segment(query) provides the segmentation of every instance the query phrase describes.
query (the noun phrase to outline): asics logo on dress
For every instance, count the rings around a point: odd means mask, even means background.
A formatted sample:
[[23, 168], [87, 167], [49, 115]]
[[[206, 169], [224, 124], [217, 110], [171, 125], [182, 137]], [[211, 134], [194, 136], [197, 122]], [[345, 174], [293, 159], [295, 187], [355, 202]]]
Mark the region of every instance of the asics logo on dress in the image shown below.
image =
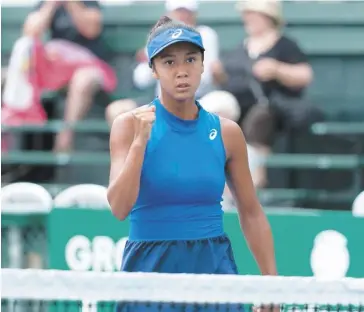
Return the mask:
[[216, 138], [217, 134], [217, 130], [216, 129], [212, 129], [210, 132], [209, 137], [210, 140], [214, 140]]
[[177, 30], [173, 33], [171, 37], [174, 39], [175, 39], [181, 36], [182, 32], [182, 29], [179, 29]]

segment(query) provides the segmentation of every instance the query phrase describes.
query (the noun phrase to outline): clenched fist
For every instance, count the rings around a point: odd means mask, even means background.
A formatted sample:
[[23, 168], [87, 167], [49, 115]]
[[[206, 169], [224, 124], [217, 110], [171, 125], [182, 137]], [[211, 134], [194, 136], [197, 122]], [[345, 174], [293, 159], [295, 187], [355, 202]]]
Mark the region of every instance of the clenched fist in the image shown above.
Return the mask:
[[155, 106], [142, 106], [144, 107], [137, 108], [132, 111], [131, 112], [133, 116], [134, 122], [134, 141], [138, 141], [139, 143], [146, 144], [148, 141], [150, 137], [151, 129], [156, 117], [155, 112]]

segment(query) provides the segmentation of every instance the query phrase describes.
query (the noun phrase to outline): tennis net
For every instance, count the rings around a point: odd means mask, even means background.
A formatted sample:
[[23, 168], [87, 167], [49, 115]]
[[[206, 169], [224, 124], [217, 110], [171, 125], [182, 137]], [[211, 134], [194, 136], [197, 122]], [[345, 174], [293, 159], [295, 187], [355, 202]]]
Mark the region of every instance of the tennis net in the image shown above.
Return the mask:
[[321, 280], [311, 277], [286, 277], [252, 276], [174, 274], [107, 272], [89, 272], [46, 270], [2, 269], [2, 311], [7, 312], [44, 311], [61, 312], [72, 312], [151, 311], [179, 312], [186, 311], [258, 311], [272, 311], [315, 311], [364, 312], [364, 279], [345, 278], [338, 280]]

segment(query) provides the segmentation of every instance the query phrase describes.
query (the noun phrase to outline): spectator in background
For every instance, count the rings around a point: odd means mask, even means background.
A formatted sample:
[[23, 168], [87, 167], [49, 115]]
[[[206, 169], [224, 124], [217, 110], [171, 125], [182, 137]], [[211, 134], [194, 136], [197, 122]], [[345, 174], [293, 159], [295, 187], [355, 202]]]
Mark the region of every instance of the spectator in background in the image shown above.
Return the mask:
[[313, 75], [307, 57], [294, 40], [284, 35], [282, 28], [284, 23], [282, 13], [281, 3], [277, 0], [246, 0], [237, 3], [237, 8], [240, 12], [247, 36], [242, 44], [238, 46], [236, 50], [232, 51], [224, 65], [220, 62], [216, 62], [213, 66], [214, 77], [225, 89], [233, 93], [239, 101], [242, 113], [242, 125], [248, 144], [249, 160], [254, 182], [257, 187], [264, 187], [267, 183], [266, 171], [263, 165], [264, 158], [270, 154], [273, 141], [276, 131], [281, 129], [290, 120], [286, 112], [297, 108], [287, 106], [283, 109], [279, 107], [256, 105], [256, 92], [252, 88], [251, 80], [257, 81], [265, 97], [270, 100], [272, 96], [278, 94], [286, 102], [294, 101], [303, 98], [305, 88], [310, 84]]
[[[204, 71], [201, 82], [196, 94], [197, 99], [201, 99], [201, 104], [208, 110], [203, 103], [212, 101], [203, 101], [202, 98], [216, 89], [211, 69], [211, 65], [219, 59], [219, 41], [216, 33], [211, 27], [201, 25], [196, 28], [201, 34], [205, 48], [204, 59]], [[166, 0], [165, 5], [167, 13], [171, 18], [182, 22], [188, 25], [195, 26], [197, 23], [198, 0]], [[137, 88], [142, 90], [152, 86], [156, 82], [152, 75], [152, 71], [147, 60], [146, 49], [142, 48], [136, 55], [137, 60], [139, 63], [135, 69], [133, 75], [133, 80], [134, 84]], [[143, 105], [150, 103], [155, 97], [143, 96], [135, 99], [117, 100], [110, 104], [107, 109], [106, 117], [110, 124], [111, 124], [117, 115]], [[230, 117], [231, 113], [239, 109], [238, 104], [223, 94], [218, 98], [227, 98], [224, 109], [225, 117]], [[160, 91], [159, 84], [156, 85], [156, 96]]]
[[[68, 83], [68, 91], [65, 105], [64, 120], [70, 126], [59, 132], [56, 138], [55, 150], [59, 152], [68, 152], [73, 146], [73, 135], [72, 125], [85, 116], [91, 105], [95, 94], [102, 88], [106, 91], [111, 91], [116, 85], [116, 78], [112, 70], [107, 63], [108, 52], [101, 38], [103, 27], [100, 5], [98, 1], [41, 1], [33, 12], [29, 14], [24, 24], [23, 37], [15, 44], [12, 56], [16, 63], [16, 55], [20, 51], [25, 51], [29, 50], [34, 53], [30, 59], [31, 64], [29, 68], [35, 68], [38, 73], [42, 70], [42, 78], [37, 77], [38, 82], [42, 81], [43, 87], [45, 80], [54, 79], [55, 85]], [[49, 30], [50, 32], [50, 40], [44, 47], [39, 39]], [[32, 75], [31, 69], [27, 75]], [[35, 93], [42, 90], [32, 91]], [[31, 44], [32, 49], [28, 49]], [[69, 65], [67, 70], [65, 65]], [[34, 89], [34, 80], [32, 85]], [[25, 80], [29, 77], [25, 76]]]

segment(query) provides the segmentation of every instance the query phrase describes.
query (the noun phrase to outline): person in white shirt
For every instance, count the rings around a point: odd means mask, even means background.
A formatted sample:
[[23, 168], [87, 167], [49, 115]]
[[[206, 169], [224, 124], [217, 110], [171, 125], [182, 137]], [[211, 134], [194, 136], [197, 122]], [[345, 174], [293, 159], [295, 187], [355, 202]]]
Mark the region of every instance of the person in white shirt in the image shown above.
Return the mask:
[[[204, 58], [204, 71], [199, 88], [196, 93], [196, 99], [201, 101], [201, 105], [206, 109], [211, 111], [216, 105], [212, 102], [220, 101], [223, 97], [219, 96], [220, 91], [215, 91], [216, 87], [212, 72], [212, 64], [215, 64], [219, 59], [219, 42], [217, 33], [211, 28], [207, 26], [200, 25], [197, 28], [201, 35], [205, 49]], [[182, 22], [188, 25], [195, 26], [197, 23], [198, 0], [166, 0], [165, 5], [167, 13], [171, 18]], [[133, 83], [139, 89], [143, 90], [152, 86], [156, 82], [152, 75], [152, 71], [148, 63], [145, 47], [137, 53], [137, 59], [139, 63], [135, 69], [133, 75]], [[151, 102], [153, 98], [149, 96], [140, 96], [142, 97], [131, 99], [117, 100], [111, 103], [107, 108], [106, 113], [106, 117], [110, 125], [116, 117], [120, 114]], [[240, 108], [231, 96], [226, 99], [228, 99], [224, 112], [212, 111], [215, 113], [231, 119], [235, 119], [235, 115], [241, 114], [234, 112]], [[156, 94], [158, 97], [160, 90], [159, 83], [156, 87]], [[203, 99], [206, 94], [210, 94], [208, 98]]]

